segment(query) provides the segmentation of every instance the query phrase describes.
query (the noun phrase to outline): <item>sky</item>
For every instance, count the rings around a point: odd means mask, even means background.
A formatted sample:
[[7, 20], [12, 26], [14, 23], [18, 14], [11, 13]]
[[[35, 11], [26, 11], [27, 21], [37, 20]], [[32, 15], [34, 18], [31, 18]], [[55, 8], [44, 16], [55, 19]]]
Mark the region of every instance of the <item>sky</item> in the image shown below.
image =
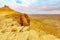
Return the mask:
[[19, 12], [30, 14], [60, 14], [60, 0], [0, 0], [0, 7], [3, 7], [5, 5], [9, 6], [11, 8]]

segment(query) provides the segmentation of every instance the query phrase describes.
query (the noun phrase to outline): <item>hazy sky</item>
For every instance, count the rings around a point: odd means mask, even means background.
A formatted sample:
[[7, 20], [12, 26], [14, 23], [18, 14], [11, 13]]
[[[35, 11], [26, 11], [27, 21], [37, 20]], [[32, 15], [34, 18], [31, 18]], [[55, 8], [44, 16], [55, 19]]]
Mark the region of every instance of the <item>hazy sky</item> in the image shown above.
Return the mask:
[[2, 6], [6, 5], [10, 7], [15, 10], [19, 11], [20, 12], [31, 14], [49, 14], [47, 13], [52, 14], [59, 14], [60, 12], [60, 0], [0, 0], [0, 7], [4, 7]]

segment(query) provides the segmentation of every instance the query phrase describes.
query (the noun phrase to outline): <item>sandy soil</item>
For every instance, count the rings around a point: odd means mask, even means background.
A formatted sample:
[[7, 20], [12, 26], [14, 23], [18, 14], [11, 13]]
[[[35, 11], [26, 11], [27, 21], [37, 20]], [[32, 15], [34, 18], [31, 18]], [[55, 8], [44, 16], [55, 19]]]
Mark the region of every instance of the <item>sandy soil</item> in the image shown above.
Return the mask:
[[[60, 15], [55, 15], [53, 14], [53, 15], [41, 15], [41, 14], [30, 15], [32, 19], [33, 18], [36, 19], [36, 21], [39, 21], [42, 24], [36, 25], [40, 27], [40, 29], [43, 29], [46, 33], [49, 33], [54, 35], [60, 38]], [[38, 24], [36, 23], [36, 24]], [[40, 25], [40, 26], [39, 25]]]

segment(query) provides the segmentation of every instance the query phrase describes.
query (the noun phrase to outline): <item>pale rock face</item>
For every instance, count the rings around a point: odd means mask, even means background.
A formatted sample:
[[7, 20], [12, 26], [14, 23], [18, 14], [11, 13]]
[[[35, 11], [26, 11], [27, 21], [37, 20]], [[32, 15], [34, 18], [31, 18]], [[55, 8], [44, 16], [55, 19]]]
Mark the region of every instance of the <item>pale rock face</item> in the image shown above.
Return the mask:
[[[0, 19], [0, 40], [60, 40], [60, 39], [59, 39], [56, 37], [52, 35], [46, 34], [43, 35], [43, 34], [40, 36], [39, 32], [35, 31], [37, 30], [30, 29], [30, 20], [28, 16], [29, 15], [18, 13], [20, 12], [16, 12], [10, 9], [6, 6], [0, 9], [0, 16], [1, 14]], [[40, 29], [40, 34], [42, 32], [43, 33]], [[4, 10], [4, 11], [3, 12], [3, 10]], [[33, 26], [34, 28], [34, 25]]]

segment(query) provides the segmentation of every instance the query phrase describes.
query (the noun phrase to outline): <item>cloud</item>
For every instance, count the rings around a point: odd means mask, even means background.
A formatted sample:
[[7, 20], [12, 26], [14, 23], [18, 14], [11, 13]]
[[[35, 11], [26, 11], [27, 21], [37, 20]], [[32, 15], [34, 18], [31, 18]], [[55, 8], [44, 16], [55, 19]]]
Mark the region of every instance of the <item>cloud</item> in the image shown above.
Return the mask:
[[[4, 0], [6, 1], [2, 0], [0, 1], [1, 5], [0, 3], [1, 8], [3, 5], [7, 5], [11, 7], [12, 8], [20, 9], [18, 8], [22, 7], [21, 8], [25, 7], [29, 7], [29, 9], [33, 9], [36, 10], [34, 9], [40, 10], [44, 10], [42, 11], [47, 10], [45, 11], [52, 10], [60, 10], [60, 0], [26, 0], [28, 1], [24, 0]], [[19, 2], [18, 3], [18, 1], [19, 1]], [[41, 3], [43, 4], [40, 4]], [[46, 3], [47, 3], [47, 4], [46, 5]]]
[[54, 10], [59, 11], [60, 9], [60, 0], [18, 0], [22, 2], [19, 2], [15, 0], [1, 0], [0, 3], [0, 7], [5, 6], [3, 5], [7, 5], [13, 9], [20, 12], [21, 10], [21, 12], [30, 13], [40, 13], [46, 11], [44, 12], [51, 11], [56, 11]]
[[56, 10], [60, 10], [60, 6], [58, 5], [49, 5], [51, 6], [47, 5], [38, 5], [37, 8], [44, 11], [51, 11]]

